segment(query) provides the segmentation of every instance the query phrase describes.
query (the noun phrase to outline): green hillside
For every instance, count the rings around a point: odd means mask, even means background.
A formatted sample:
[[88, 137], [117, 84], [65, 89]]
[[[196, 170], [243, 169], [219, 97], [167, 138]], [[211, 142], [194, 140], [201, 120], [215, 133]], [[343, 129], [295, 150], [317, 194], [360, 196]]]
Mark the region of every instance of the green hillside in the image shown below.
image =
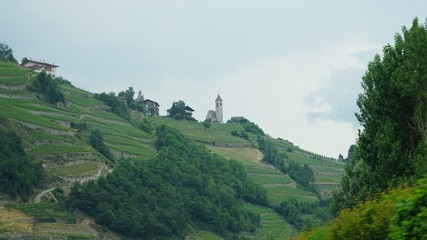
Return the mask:
[[[35, 190], [34, 195], [28, 203], [16, 201], [4, 195], [0, 195], [0, 236], [11, 236], [15, 234], [46, 236], [60, 236], [71, 238], [100, 238], [106, 235], [110, 238], [120, 238], [110, 231], [102, 232], [93, 223], [93, 219], [74, 213], [67, 212], [61, 205], [75, 182], [83, 183], [104, 176], [113, 170], [124, 158], [139, 161], [149, 161], [155, 158], [157, 154], [155, 134], [145, 132], [136, 127], [133, 122], [142, 120], [142, 115], [134, 113], [131, 121], [112, 113], [109, 107], [99, 100], [91, 93], [77, 88], [61, 78], [57, 79], [58, 89], [64, 95], [65, 103], [52, 104], [45, 101], [40, 94], [28, 91], [27, 87], [37, 74], [18, 65], [0, 61], [0, 126], [16, 132], [23, 140], [24, 149], [31, 158], [41, 163], [46, 172], [46, 179], [42, 186]], [[295, 199], [302, 203], [315, 203], [320, 197], [314, 192], [300, 187], [288, 174], [263, 161], [263, 154], [258, 148], [257, 135], [247, 132], [248, 139], [231, 135], [232, 131], [243, 132], [244, 128], [239, 123], [214, 124], [206, 130], [201, 123], [192, 121], [180, 121], [164, 117], [152, 117], [148, 119], [157, 127], [164, 125], [179, 130], [185, 137], [198, 144], [205, 146], [214, 154], [240, 162], [251, 180], [266, 190], [270, 207], [247, 204], [245, 208], [260, 217], [260, 225], [255, 232], [241, 233], [244, 237], [252, 239], [285, 239], [296, 234], [298, 230], [274, 209], [280, 207], [282, 203]], [[278, 152], [287, 157], [287, 161], [293, 161], [302, 165], [307, 164], [314, 172], [316, 189], [324, 199], [330, 197], [332, 191], [338, 187], [340, 178], [343, 173], [343, 164], [333, 159], [329, 159], [300, 149], [288, 141], [261, 136], [272, 143]], [[107, 147], [114, 157], [110, 159], [105, 157], [89, 144], [90, 133], [95, 129], [99, 130]], [[214, 239], [220, 237], [214, 233], [196, 227], [191, 235], [198, 239]], [[314, 219], [314, 214], [303, 214], [304, 219]], [[29, 227], [27, 222], [31, 222], [38, 227]], [[16, 219], [28, 219], [20, 221]]]

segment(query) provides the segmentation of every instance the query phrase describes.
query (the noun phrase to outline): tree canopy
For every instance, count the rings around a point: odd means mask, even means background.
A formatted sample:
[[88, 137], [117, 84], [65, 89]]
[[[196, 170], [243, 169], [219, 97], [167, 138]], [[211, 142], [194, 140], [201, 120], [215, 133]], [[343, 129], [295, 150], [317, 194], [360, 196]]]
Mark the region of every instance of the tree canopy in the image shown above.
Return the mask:
[[359, 95], [357, 102], [360, 112], [357, 117], [363, 129], [359, 134], [354, 159], [346, 169], [346, 173], [342, 181], [342, 188], [334, 197], [334, 211], [347, 207], [353, 206], [359, 200], [364, 200], [368, 194], [375, 194], [425, 173], [427, 163], [425, 137], [427, 133], [427, 33], [425, 25], [419, 24], [418, 19], [414, 19], [411, 29], [403, 27], [402, 34], [396, 34], [394, 46], [390, 45], [385, 46], [383, 50], [383, 56], [376, 55], [368, 65], [368, 69], [362, 80], [363, 93]]
[[42, 71], [42, 72], [38, 74], [28, 87], [27, 87], [29, 91], [36, 92], [40, 94], [48, 101], [53, 104], [60, 102], [65, 103], [65, 99], [63, 93], [57, 88], [58, 82], [52, 76], [52, 75], [45, 73], [47, 72]]
[[163, 126], [158, 129], [156, 145], [158, 153], [155, 158], [149, 161], [143, 161], [121, 160], [112, 173], [95, 181], [90, 182], [82, 186], [76, 185], [71, 192], [68, 202], [68, 207], [77, 208], [94, 217], [99, 224], [106, 226], [130, 238], [152, 239], [183, 238], [188, 231], [190, 226], [196, 226], [213, 231], [226, 237], [241, 231], [253, 231], [259, 223], [259, 217], [251, 213], [243, 208], [243, 200], [255, 204], [267, 205], [266, 194], [262, 187], [253, 183], [246, 174], [241, 164], [235, 161], [228, 161], [210, 152], [204, 147], [195, 144], [186, 139], [177, 131]]
[[18, 63], [16, 59], [14, 58], [12, 49], [7, 45], [3, 43], [0, 42], [0, 60], [8, 62]]
[[7, 131], [0, 128], [0, 192], [6, 193], [9, 197], [15, 198], [19, 197], [24, 200], [27, 200], [33, 192], [33, 188], [41, 184], [44, 176], [44, 170], [40, 163], [33, 162], [30, 158], [24, 151], [24, 150], [21, 138], [13, 131]]
[[192, 117], [192, 113], [189, 111], [187, 111], [188, 107], [189, 106], [186, 106], [185, 102], [181, 100], [177, 101], [179, 102], [173, 102], [172, 106], [170, 110], [169, 116], [175, 119], [180, 120], [187, 120], [194, 121], [196, 120]]

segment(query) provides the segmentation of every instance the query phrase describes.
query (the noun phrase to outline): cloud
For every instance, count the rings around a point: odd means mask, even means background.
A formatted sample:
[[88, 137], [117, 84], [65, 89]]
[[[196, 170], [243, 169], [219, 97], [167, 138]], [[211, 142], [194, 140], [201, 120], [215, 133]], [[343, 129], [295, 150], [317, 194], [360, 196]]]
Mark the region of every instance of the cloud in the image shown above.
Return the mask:
[[356, 44], [352, 42], [328, 48], [323, 51], [307, 54], [287, 56], [274, 56], [236, 67], [234, 71], [203, 81], [179, 80], [171, 79], [164, 84], [166, 92], [173, 89], [191, 94], [189, 101], [196, 99], [201, 100], [188, 104], [196, 109], [195, 117], [200, 120], [204, 120], [207, 110], [214, 108], [213, 101], [219, 92], [224, 100], [224, 118], [228, 119], [233, 116], [243, 116], [260, 125], [265, 131], [273, 136], [287, 139], [308, 150], [329, 156], [337, 157], [340, 152], [345, 155], [349, 146], [354, 143], [357, 136], [357, 129], [354, 117], [355, 107], [355, 97], [361, 91], [360, 81], [367, 64], [366, 59], [362, 57], [367, 52], [372, 55], [379, 45], [371, 44]]

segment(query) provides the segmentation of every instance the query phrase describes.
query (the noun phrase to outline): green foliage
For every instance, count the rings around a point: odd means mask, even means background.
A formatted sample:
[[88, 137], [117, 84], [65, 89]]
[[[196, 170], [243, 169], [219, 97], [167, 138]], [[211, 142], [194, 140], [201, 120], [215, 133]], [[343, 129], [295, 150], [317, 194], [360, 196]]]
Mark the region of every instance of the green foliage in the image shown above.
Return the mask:
[[263, 136], [264, 134], [263, 130], [256, 124], [252, 122], [247, 119], [242, 117], [242, 118], [233, 119], [233, 118], [227, 121], [227, 123], [238, 123], [243, 126], [245, 132], [249, 132], [259, 136]]
[[3, 61], [15, 63], [18, 63], [16, 59], [14, 58], [12, 49], [7, 45], [3, 43], [0, 42], [0, 60]]
[[83, 186], [75, 186], [70, 194], [68, 205], [81, 210], [94, 217], [99, 224], [104, 225], [128, 237], [142, 237], [146, 239], [159, 239], [175, 237], [183, 237], [189, 225], [201, 226], [224, 236], [242, 231], [253, 231], [259, 223], [260, 218], [244, 209], [242, 200], [259, 204], [266, 204], [266, 194], [261, 187], [251, 182], [245, 173], [241, 164], [233, 161], [227, 161], [216, 155], [211, 154], [206, 148], [191, 143], [175, 130], [163, 126], [158, 129], [158, 139], [156, 145], [159, 151], [155, 159], [147, 162], [122, 160], [113, 172], [95, 182], [94, 180]]
[[363, 78], [362, 85], [364, 92], [359, 96], [357, 103], [361, 112], [356, 115], [364, 130], [359, 134], [355, 162], [347, 170], [347, 176], [344, 177], [342, 187], [335, 200], [336, 210], [354, 205], [357, 201], [365, 199], [366, 194], [375, 195], [391, 186], [395, 186], [411, 178], [416, 174], [420, 175], [424, 174], [415, 167], [425, 165], [425, 157], [416, 157], [424, 152], [422, 144], [427, 128], [427, 96], [425, 92], [427, 85], [427, 31], [425, 25], [418, 24], [418, 19], [414, 19], [411, 29], [403, 27], [402, 33], [395, 36], [395, 46], [388, 45], [383, 48], [383, 57], [376, 55], [373, 61], [369, 63], [367, 71]]
[[246, 140], [249, 140], [249, 136], [246, 132], [242, 130], [240, 133], [234, 130], [230, 132], [232, 136], [240, 137]]
[[70, 125], [70, 127], [78, 130], [81, 131], [87, 130], [87, 124], [84, 122], [71, 122]]
[[27, 200], [33, 192], [33, 188], [41, 184], [44, 176], [44, 170], [40, 163], [34, 163], [24, 151], [21, 138], [15, 133], [11, 131], [6, 131], [0, 128], [0, 192], [6, 193], [8, 195], [13, 198], [19, 197], [24, 200]]
[[258, 142], [259, 148], [263, 154], [263, 161], [267, 162], [275, 167], [281, 171], [285, 173], [287, 173], [287, 169], [285, 165], [285, 161], [288, 157], [284, 154], [283, 153], [279, 153], [276, 147], [270, 142], [262, 138], [258, 138]]
[[[301, 239], [332, 239], [346, 239], [424, 239], [427, 234], [426, 218], [427, 216], [427, 177], [423, 177], [413, 187], [400, 187], [393, 189], [386, 193], [374, 198], [370, 198], [363, 203], [360, 203], [351, 209], [345, 209], [340, 211], [336, 219], [324, 227], [302, 234]], [[314, 238], [314, 236], [319, 236], [319, 238]]]
[[289, 161], [288, 173], [290, 177], [291, 178], [300, 185], [304, 188], [306, 189], [315, 191], [313, 184], [315, 182], [315, 178], [314, 173], [310, 167], [306, 164], [302, 166], [297, 163], [297, 162], [293, 161]]
[[130, 118], [130, 114], [127, 106], [125, 102], [118, 98], [116, 96], [114, 92], [106, 93], [104, 92], [100, 94], [94, 94], [94, 97], [104, 102], [106, 105], [111, 107], [111, 112], [127, 120], [131, 119]]
[[240, 137], [240, 135], [238, 131], [233, 130], [233, 131], [230, 132], [232, 136], [235, 136]]
[[146, 111], [144, 103], [144, 98], [140, 90], [138, 93], [138, 95], [136, 99], [134, 99], [135, 93], [133, 87], [129, 87], [128, 90], [119, 92], [117, 98], [120, 100], [124, 101], [129, 109], [135, 110], [139, 112], [145, 113]]
[[151, 134], [153, 132], [154, 128], [152, 121], [146, 118], [145, 118], [141, 121], [134, 121], [133, 124], [135, 126], [147, 133]]
[[207, 119], [203, 121], [202, 124], [205, 129], [209, 129], [210, 128], [212, 124], [212, 120], [211, 119]]
[[188, 108], [185, 103], [181, 100], [177, 101], [179, 102], [173, 102], [172, 107], [171, 106], [169, 117], [173, 118], [177, 120], [185, 120], [194, 121], [196, 120], [192, 117], [192, 113], [189, 111], [187, 111], [187, 107]]
[[66, 211], [62, 205], [58, 203], [54, 203], [50, 201], [44, 201], [36, 204], [10, 204], [7, 206], [16, 209], [23, 212], [28, 215], [35, 218], [38, 222], [60, 222], [75, 223], [77, 218], [77, 214]]
[[427, 227], [426, 223], [427, 215], [427, 178], [423, 178], [417, 183], [417, 187], [411, 190], [409, 197], [401, 197], [396, 203], [396, 210], [394, 215], [391, 221], [390, 230], [391, 228], [390, 236], [389, 234], [390, 239], [425, 239], [427, 235]]
[[[321, 224], [331, 219], [333, 215], [329, 213], [329, 204], [330, 200], [320, 200], [312, 203], [306, 202], [301, 202], [295, 199], [296, 198], [292, 198], [287, 201], [282, 202], [279, 206], [274, 207], [277, 213], [283, 216], [287, 221], [297, 229], [302, 230], [304, 226], [305, 228], [310, 227], [314, 224]], [[304, 219], [303, 216], [308, 214], [313, 215], [315, 219]]]
[[105, 157], [110, 160], [114, 160], [114, 158], [110, 150], [105, 144], [101, 133], [98, 128], [94, 130], [92, 130], [89, 137], [89, 142], [94, 149], [95, 149]]
[[52, 76], [43, 71], [42, 72], [38, 74], [36, 78], [32, 81], [30, 85], [27, 87], [29, 91], [39, 93], [44, 96], [44, 98], [53, 104], [60, 102], [65, 103], [65, 99], [63, 94], [58, 88], [58, 82], [52, 78]]

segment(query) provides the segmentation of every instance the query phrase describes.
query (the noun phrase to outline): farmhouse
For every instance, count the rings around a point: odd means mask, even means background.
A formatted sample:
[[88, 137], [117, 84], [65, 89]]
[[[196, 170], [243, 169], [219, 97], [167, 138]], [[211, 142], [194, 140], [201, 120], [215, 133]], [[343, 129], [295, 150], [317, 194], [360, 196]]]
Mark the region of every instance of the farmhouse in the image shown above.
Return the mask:
[[46, 73], [51, 74], [55, 77], [57, 65], [47, 63], [39, 61], [35, 61], [30, 59], [24, 58], [22, 61], [21, 66], [32, 69], [33, 70], [37, 72], [45, 71]]
[[223, 101], [220, 96], [219, 93], [215, 101], [215, 103], [216, 111], [212, 110], [209, 110], [206, 117], [206, 120], [211, 120], [211, 122], [222, 123], [223, 123]]
[[148, 112], [149, 113], [150, 113], [154, 116], [159, 116], [159, 109], [160, 105], [156, 102], [149, 99], [145, 99], [144, 101], [144, 105]]

